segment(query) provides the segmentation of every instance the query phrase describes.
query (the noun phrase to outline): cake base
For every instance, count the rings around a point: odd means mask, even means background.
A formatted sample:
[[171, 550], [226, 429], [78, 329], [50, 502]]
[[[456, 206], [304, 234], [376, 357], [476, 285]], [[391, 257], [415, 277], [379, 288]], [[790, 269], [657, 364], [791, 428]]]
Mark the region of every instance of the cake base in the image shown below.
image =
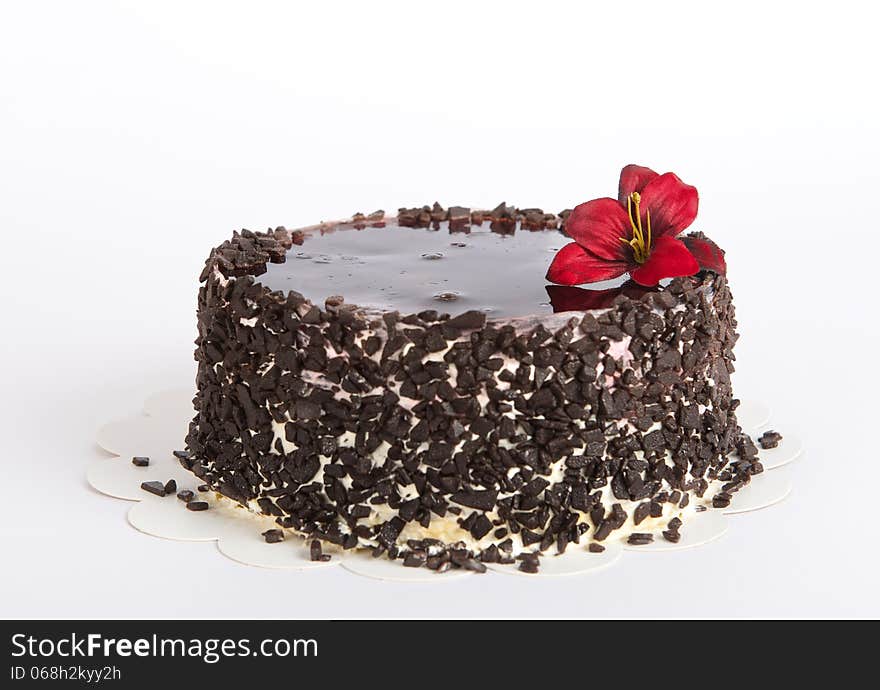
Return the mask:
[[[197, 492], [197, 479], [180, 466], [172, 451], [182, 447], [181, 430], [189, 416], [192, 393], [189, 389], [160, 392], [147, 398], [143, 415], [111, 422], [97, 432], [97, 445], [117, 457], [98, 459], [88, 468], [87, 479], [97, 491], [114, 497], [138, 502], [128, 512], [129, 523], [141, 532], [168, 539], [192, 541], [217, 541], [219, 551], [234, 561], [254, 566], [297, 570], [342, 565], [346, 570], [369, 577], [397, 581], [447, 581], [472, 574], [466, 570], [449, 570], [441, 575], [425, 568], [405, 568], [398, 562], [372, 558], [368, 553], [342, 550], [325, 545], [322, 550], [331, 556], [329, 561], [311, 561], [307, 542], [291, 530], [285, 530], [285, 542], [267, 543], [261, 533], [278, 527], [272, 518], [249, 512], [240, 505], [213, 492]], [[617, 562], [624, 550], [653, 552], [688, 549], [722, 537], [728, 526], [727, 515], [757, 510], [782, 501], [792, 491], [788, 469], [778, 469], [801, 456], [803, 444], [788, 434], [777, 448], [760, 451], [760, 460], [766, 469], [735, 495], [730, 507], [690, 515], [681, 527], [681, 541], [672, 544], [657, 533], [654, 542], [634, 547], [619, 540], [608, 540], [603, 553], [591, 553], [572, 544], [563, 556], [543, 555], [538, 575], [546, 577], [585, 574], [603, 569]], [[197, 512], [186, 510], [184, 503], [173, 496], [157, 497], [139, 488], [142, 481], [166, 481], [174, 479], [179, 489], [193, 490], [197, 500], [209, 502], [210, 509]], [[753, 437], [769, 425], [769, 407], [745, 401], [740, 409], [759, 411], [743, 418], [764, 419], [760, 426], [743, 429]], [[514, 565], [487, 564], [490, 571], [525, 575]], [[151, 464], [138, 468], [129, 460], [135, 456], [148, 456]]]

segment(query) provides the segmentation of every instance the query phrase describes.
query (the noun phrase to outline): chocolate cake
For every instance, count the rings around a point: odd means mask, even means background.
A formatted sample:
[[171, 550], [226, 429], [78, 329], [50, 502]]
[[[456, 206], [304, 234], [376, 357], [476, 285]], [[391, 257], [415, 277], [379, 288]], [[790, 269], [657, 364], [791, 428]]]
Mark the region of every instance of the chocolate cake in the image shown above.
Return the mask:
[[677, 541], [693, 511], [723, 506], [760, 468], [755, 447], [738, 426], [730, 380], [736, 336], [733, 304], [726, 276], [705, 270], [645, 287], [618, 280], [590, 289], [547, 285], [544, 274], [554, 254], [567, 243], [565, 216], [501, 205], [491, 212], [433, 205], [386, 216], [382, 212], [296, 230], [242, 231], [212, 251], [201, 276], [198, 306], [196, 411], [180, 461], [215, 491], [310, 538], [347, 549], [364, 548], [408, 566], [484, 570], [486, 562], [516, 562], [526, 571], [536, 570], [539, 558], [576, 548], [598, 553], [609, 539], [642, 545], [656, 538]]

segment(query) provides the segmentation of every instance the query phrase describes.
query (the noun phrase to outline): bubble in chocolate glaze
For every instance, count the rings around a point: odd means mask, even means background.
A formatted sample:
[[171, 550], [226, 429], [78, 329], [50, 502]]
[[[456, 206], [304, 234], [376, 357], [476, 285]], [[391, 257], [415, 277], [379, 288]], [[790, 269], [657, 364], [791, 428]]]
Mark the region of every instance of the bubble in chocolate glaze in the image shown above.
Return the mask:
[[459, 294], [455, 292], [449, 291], [451, 292], [442, 292], [434, 295], [434, 299], [438, 301], [447, 302], [451, 302], [455, 301], [459, 299]]
[[441, 252], [433, 252], [431, 253], [426, 253], [421, 255], [421, 259], [432, 260], [439, 260], [445, 257]]

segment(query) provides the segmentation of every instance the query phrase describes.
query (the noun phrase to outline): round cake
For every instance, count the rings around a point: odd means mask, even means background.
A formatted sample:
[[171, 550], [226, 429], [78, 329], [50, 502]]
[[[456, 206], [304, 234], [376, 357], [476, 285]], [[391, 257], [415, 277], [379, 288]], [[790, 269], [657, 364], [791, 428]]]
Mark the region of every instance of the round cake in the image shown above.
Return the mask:
[[542, 552], [549, 556], [574, 548], [601, 551], [608, 540], [623, 539], [634, 545], [661, 538], [677, 541], [692, 512], [728, 505], [734, 492], [761, 470], [756, 449], [737, 423], [730, 379], [736, 323], [726, 275], [705, 268], [646, 287], [622, 276], [587, 288], [547, 283], [547, 267], [571, 241], [569, 211], [553, 214], [501, 205], [490, 212], [435, 206], [380, 213], [295, 230], [241, 231], [212, 251], [201, 276], [198, 311], [196, 411], [180, 461], [212, 489], [254, 511], [275, 517], [279, 527], [346, 549], [363, 548], [413, 567], [485, 569], [485, 562], [515, 562], [525, 571], [536, 571]]

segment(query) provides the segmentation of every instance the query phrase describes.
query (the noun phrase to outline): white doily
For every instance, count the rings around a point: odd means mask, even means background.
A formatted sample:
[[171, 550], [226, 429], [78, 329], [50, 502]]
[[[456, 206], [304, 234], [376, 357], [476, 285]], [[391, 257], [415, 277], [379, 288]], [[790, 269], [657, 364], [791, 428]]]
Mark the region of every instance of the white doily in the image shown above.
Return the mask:
[[[277, 527], [273, 518], [257, 515], [212, 492], [198, 493], [199, 479], [181, 467], [171, 451], [183, 448], [183, 438], [192, 415], [192, 390], [170, 390], [149, 396], [141, 415], [110, 422], [97, 431], [97, 444], [116, 457], [95, 460], [86, 471], [89, 483], [103, 494], [134, 502], [128, 513], [128, 522], [141, 532], [168, 539], [196, 541], [217, 541], [219, 551], [232, 560], [258, 567], [296, 569], [339, 567], [360, 575], [391, 581], [443, 582], [473, 575], [465, 570], [451, 570], [441, 574], [425, 568], [408, 568], [384, 558], [373, 558], [368, 552], [325, 548], [332, 558], [325, 562], [311, 560], [306, 540], [288, 532], [284, 542], [269, 544], [260, 533]], [[728, 509], [707, 511], [689, 517], [682, 529], [678, 544], [663, 540], [632, 547], [620, 541], [606, 540], [604, 552], [596, 554], [572, 544], [562, 556], [542, 555], [540, 572], [528, 577], [547, 577], [577, 575], [605, 568], [619, 561], [625, 551], [655, 552], [692, 548], [717, 539], [728, 529], [730, 515], [764, 508], [784, 500], [791, 491], [788, 464], [802, 455], [803, 445], [787, 431], [778, 448], [759, 451], [766, 472], [753, 477], [748, 486], [737, 492]], [[141, 482], [156, 480], [165, 482], [173, 478], [179, 489], [189, 489], [212, 506], [206, 511], [190, 511], [174, 496], [158, 497], [140, 489]], [[765, 404], [744, 401], [737, 412], [742, 429], [754, 437], [769, 426], [771, 412]], [[513, 565], [487, 564], [491, 571], [526, 576]], [[130, 461], [135, 455], [151, 458], [148, 467], [137, 467]]]

